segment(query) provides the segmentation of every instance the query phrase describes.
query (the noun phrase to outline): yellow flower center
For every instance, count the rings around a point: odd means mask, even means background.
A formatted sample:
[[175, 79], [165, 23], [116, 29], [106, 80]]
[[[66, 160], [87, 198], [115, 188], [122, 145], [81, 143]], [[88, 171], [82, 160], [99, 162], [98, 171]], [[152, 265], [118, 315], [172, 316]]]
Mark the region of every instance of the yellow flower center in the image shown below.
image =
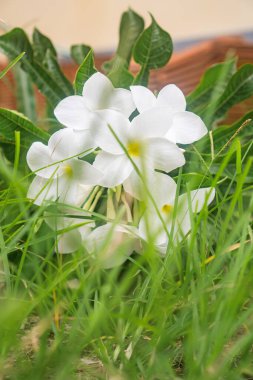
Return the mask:
[[127, 146], [127, 150], [130, 156], [137, 157], [139, 157], [141, 154], [142, 147], [141, 146], [141, 142], [135, 140], [130, 142], [129, 142]]
[[73, 168], [69, 165], [65, 165], [63, 169], [64, 170], [64, 174], [69, 177], [71, 177], [73, 174]]
[[169, 204], [165, 204], [161, 207], [163, 208], [161, 209], [163, 213], [168, 214], [166, 215], [170, 214], [173, 208], [173, 206]]

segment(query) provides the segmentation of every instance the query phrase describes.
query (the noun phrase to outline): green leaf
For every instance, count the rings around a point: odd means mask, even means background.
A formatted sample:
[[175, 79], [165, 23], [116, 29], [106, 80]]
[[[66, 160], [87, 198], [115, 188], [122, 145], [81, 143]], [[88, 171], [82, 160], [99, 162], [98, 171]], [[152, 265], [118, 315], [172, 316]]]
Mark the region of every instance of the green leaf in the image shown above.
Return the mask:
[[33, 51], [30, 43], [27, 36], [23, 30], [19, 28], [16, 28], [11, 31], [1, 36], [0, 37], [0, 47], [9, 58], [9, 59], [13, 59], [19, 54], [25, 50], [26, 54], [23, 58], [21, 63], [21, 67], [28, 73], [33, 81], [37, 86], [39, 90], [43, 93], [53, 107], [63, 98], [67, 96], [67, 95], [58, 83], [44, 67], [38, 62], [33, 58]]
[[74, 82], [74, 86], [76, 94], [81, 95], [82, 93], [83, 88], [84, 84], [91, 75], [97, 72], [97, 71], [94, 65], [94, 58], [92, 49], [91, 48], [89, 52], [86, 56], [77, 71], [76, 74]]
[[245, 64], [233, 75], [228, 84], [224, 92], [219, 99], [213, 118], [215, 120], [219, 120], [223, 118], [226, 114], [229, 109], [236, 104], [248, 98], [253, 95], [253, 64]]
[[83, 61], [91, 49], [91, 47], [87, 45], [81, 44], [77, 44], [79, 45], [73, 45], [72, 44], [70, 53], [73, 60], [79, 65], [81, 65]]
[[113, 83], [114, 87], [129, 88], [130, 86], [133, 82], [134, 78], [132, 74], [123, 66], [119, 66], [119, 67], [112, 70], [110, 72], [108, 75], [108, 77], [111, 81]]
[[44, 62], [46, 68], [51, 75], [57, 82], [60, 86], [66, 95], [66, 96], [71, 95], [74, 93], [73, 87], [62, 71], [56, 58], [52, 53], [51, 50], [47, 50], [45, 55]]
[[32, 35], [33, 41], [33, 45], [34, 57], [37, 61], [42, 62], [44, 61], [46, 53], [48, 49], [55, 58], [57, 57], [57, 53], [55, 48], [53, 44], [49, 38], [41, 33], [38, 29], [35, 28], [33, 32], [33, 37]]
[[36, 106], [35, 95], [33, 85], [31, 80], [28, 74], [18, 65], [15, 68], [14, 72], [16, 87], [17, 110], [25, 115], [34, 122], [36, 119]]
[[24, 149], [28, 149], [33, 141], [41, 141], [47, 143], [49, 136], [49, 134], [35, 126], [28, 118], [18, 112], [0, 108], [0, 143], [2, 146], [6, 145], [8, 146], [13, 145], [14, 149], [15, 139], [15, 131], [20, 131], [21, 141], [20, 146]]
[[25, 54], [25, 52], [23, 52], [21, 53], [8, 64], [5, 69], [0, 72], [0, 79], [2, 79], [7, 73], [7, 72], [15, 66]]
[[24, 58], [31, 60], [33, 60], [33, 51], [30, 43], [27, 36], [23, 30], [19, 28], [14, 28], [9, 32], [5, 34], [0, 36], [0, 47], [3, 51], [8, 57], [11, 60], [15, 59], [18, 55], [25, 51], [25, 58], [24, 56], [22, 62], [24, 62]]
[[57, 60], [57, 53], [55, 48], [53, 44], [49, 38], [42, 34], [39, 30], [35, 28], [33, 34], [33, 42], [34, 58], [38, 63], [43, 64], [47, 70], [54, 79], [62, 89], [66, 96], [73, 94], [73, 88], [71, 84], [63, 73]]
[[48, 100], [52, 107], [55, 107], [60, 100], [67, 96], [67, 95], [57, 82], [43, 66], [36, 62], [31, 63], [27, 60], [25, 63], [25, 69], [29, 74], [31, 78], [38, 88]]
[[124, 12], [121, 19], [119, 35], [119, 43], [117, 49], [116, 54], [122, 58], [123, 58], [129, 63], [131, 58], [133, 45], [134, 45], [137, 39], [143, 30], [144, 28], [144, 21], [142, 17], [132, 10], [130, 8], [128, 11]]
[[192, 93], [188, 95], [187, 100], [187, 108], [188, 110], [199, 114], [201, 111], [205, 110], [209, 103], [212, 98], [212, 102], [223, 93], [227, 84], [231, 77], [236, 71], [236, 59], [232, 58], [224, 62], [213, 65], [204, 73], [199, 84]]
[[171, 56], [173, 48], [172, 41], [170, 35], [159, 26], [151, 14], [152, 22], [150, 26], [142, 32], [135, 45], [133, 50], [133, 54], [135, 61], [141, 65], [141, 69], [134, 81], [135, 84], [141, 84], [146, 85], [148, 80], [149, 72], [152, 69], [156, 69], [164, 66], [169, 60]]
[[[135, 43], [140, 34], [144, 28], [144, 19], [132, 10], [130, 9], [123, 13], [120, 24], [119, 41], [115, 56], [110, 60], [103, 64], [103, 70], [107, 73], [114, 71], [114, 78], [117, 70], [119, 71], [119, 77], [123, 67], [127, 70], [132, 54], [132, 50]], [[119, 81], [119, 79], [116, 80]]]

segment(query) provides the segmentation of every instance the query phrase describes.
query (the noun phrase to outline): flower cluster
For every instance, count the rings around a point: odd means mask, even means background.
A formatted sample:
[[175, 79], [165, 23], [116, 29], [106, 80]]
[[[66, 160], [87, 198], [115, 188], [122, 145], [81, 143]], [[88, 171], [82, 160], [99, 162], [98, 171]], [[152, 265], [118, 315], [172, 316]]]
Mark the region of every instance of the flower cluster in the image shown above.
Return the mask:
[[[134, 251], [141, 252], [142, 243], [152, 238], [158, 251], [165, 253], [171, 240], [178, 241], [190, 231], [189, 197], [192, 212], [198, 212], [214, 199], [214, 189], [203, 188], [176, 197], [176, 183], [167, 173], [185, 164], [184, 152], [180, 144], [190, 144], [205, 136], [207, 130], [202, 120], [196, 115], [186, 110], [186, 100], [180, 89], [172, 84], [165, 86], [156, 96], [144, 86], [132, 86], [130, 90], [115, 88], [107, 77], [100, 73], [95, 73], [84, 84], [82, 96], [74, 95], [63, 99], [57, 106], [54, 112], [57, 119], [64, 127], [51, 136], [47, 145], [37, 142], [33, 143], [27, 154], [27, 162], [30, 168], [36, 175], [28, 190], [28, 196], [35, 204], [40, 205], [46, 201], [57, 203], [58, 209], [57, 215], [49, 211], [45, 212], [45, 221], [50, 227], [58, 232], [57, 250], [61, 253], [74, 252], [82, 246], [92, 255], [98, 254], [105, 269], [120, 264]], [[98, 222], [93, 217], [95, 211], [98, 216], [98, 209], [100, 214], [104, 212], [104, 217]], [[139, 204], [145, 204], [146, 208], [141, 213]]]

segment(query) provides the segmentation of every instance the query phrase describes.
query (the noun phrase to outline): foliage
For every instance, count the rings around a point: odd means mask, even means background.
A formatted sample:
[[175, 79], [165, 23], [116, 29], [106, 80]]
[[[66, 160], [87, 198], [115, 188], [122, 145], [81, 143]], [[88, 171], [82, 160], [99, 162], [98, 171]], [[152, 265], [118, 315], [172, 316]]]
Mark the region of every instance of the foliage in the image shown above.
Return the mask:
[[[78, 66], [73, 86], [67, 79], [59, 64], [56, 50], [49, 38], [36, 29], [31, 42], [22, 29], [16, 28], [0, 37], [0, 47], [11, 62], [0, 74], [1, 80], [11, 68], [15, 70], [18, 111], [0, 109], [0, 291], [1, 299], [0, 328], [1, 345], [0, 360], [0, 377], [14, 379], [68, 379], [81, 378], [88, 379], [121, 378], [212, 380], [219, 379], [249, 379], [253, 377], [252, 345], [253, 341], [252, 316], [253, 308], [251, 283], [253, 274], [252, 248], [253, 130], [253, 110], [231, 125], [222, 125], [230, 108], [253, 95], [253, 66], [249, 64], [236, 68], [236, 59], [230, 57], [225, 61], [209, 68], [194, 91], [188, 97], [188, 110], [196, 113], [204, 119], [210, 133], [197, 143], [186, 148], [187, 166], [172, 173], [182, 191], [189, 191], [198, 187], [211, 186], [216, 187], [216, 203], [197, 215], [191, 214], [192, 233], [177, 246], [171, 245], [163, 259], [157, 254], [152, 241], [146, 245], [144, 255], [133, 255], [124, 266], [106, 270], [90, 260], [81, 249], [74, 255], [56, 255], [54, 245], [56, 234], [42, 220], [43, 207], [37, 209], [26, 199], [27, 187], [27, 168], [21, 154], [25, 154], [33, 141], [47, 142], [57, 123], [50, 112], [44, 121], [38, 120], [34, 98], [34, 86], [43, 94], [51, 111], [63, 98], [72, 94], [81, 94], [84, 82], [96, 71], [92, 49], [85, 45], [72, 46], [71, 53]], [[121, 18], [119, 46], [112, 60], [104, 64], [104, 70], [115, 86], [128, 88], [132, 84], [147, 84], [150, 70], [161, 68], [169, 61], [172, 51], [171, 37], [152, 18], [151, 25], [144, 29], [143, 19], [132, 10], [128, 10]], [[132, 57], [141, 67], [135, 78], [128, 68]], [[101, 213], [100, 204], [93, 215], [100, 221]], [[47, 130], [37, 127], [39, 121]]]

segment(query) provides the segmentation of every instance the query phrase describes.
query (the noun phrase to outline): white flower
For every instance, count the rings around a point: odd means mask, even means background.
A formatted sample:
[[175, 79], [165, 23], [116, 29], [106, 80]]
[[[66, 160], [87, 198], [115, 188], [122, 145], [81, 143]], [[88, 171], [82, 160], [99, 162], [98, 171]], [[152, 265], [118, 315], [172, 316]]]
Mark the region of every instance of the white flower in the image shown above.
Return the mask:
[[60, 214], [55, 214], [49, 212], [45, 213], [45, 221], [49, 226], [53, 230], [59, 232], [65, 229], [70, 229], [69, 231], [63, 232], [58, 234], [57, 239], [57, 248], [58, 252], [62, 254], [71, 253], [81, 248], [83, 243], [83, 240], [87, 238], [87, 237], [91, 231], [91, 228], [95, 226], [94, 221], [90, 219], [90, 214], [81, 210], [63, 208]]
[[150, 236], [154, 240], [158, 250], [165, 254], [169, 239], [168, 235], [170, 233], [174, 222], [173, 238], [178, 242], [191, 230], [190, 212], [197, 213], [201, 211], [204, 205], [208, 205], [213, 201], [215, 194], [215, 190], [211, 188], [201, 188], [190, 192], [190, 203], [188, 200], [188, 196], [186, 193], [178, 197], [176, 209], [176, 215], [173, 215], [173, 210], [175, 206], [176, 198], [176, 184], [174, 180], [165, 174], [159, 173], [155, 173], [151, 190], [152, 195], [160, 215], [152, 204], [149, 204], [144, 216], [141, 219], [139, 225], [139, 234], [144, 240], [148, 240]]
[[200, 117], [193, 113], [186, 111], [186, 100], [181, 90], [175, 84], [171, 84], [165, 86], [159, 93], [157, 97], [147, 88], [142, 86], [131, 86], [131, 90], [136, 107], [139, 112], [142, 113], [148, 110], [154, 110], [159, 109], [160, 115], [161, 115], [165, 112], [170, 114], [172, 120], [172, 124], [167, 133], [166, 138], [175, 143], [186, 144], [192, 143], [202, 138], [207, 133], [207, 129]]
[[122, 263], [126, 261], [138, 245], [138, 230], [134, 227], [120, 224], [114, 225], [112, 223], [108, 223], [94, 229], [87, 237], [85, 242], [85, 246], [87, 250], [98, 262], [104, 269], [110, 268], [121, 265]]
[[[94, 128], [94, 137], [98, 145], [102, 150], [97, 156], [93, 165], [105, 174], [99, 184], [105, 187], [113, 187], [123, 183], [124, 189], [136, 198], [141, 198], [140, 189], [140, 179], [136, 170], [136, 166], [141, 171], [143, 176], [149, 176], [155, 168], [168, 172], [184, 165], [185, 161], [182, 151], [174, 144], [163, 138], [169, 128], [168, 117], [164, 112], [161, 116], [158, 108], [144, 113], [135, 117], [131, 123], [128, 119], [118, 112], [111, 112], [103, 111], [103, 119], [107, 121], [107, 127], [100, 127]], [[144, 174], [145, 168], [147, 173]]]
[[128, 90], [120, 88], [114, 88], [110, 80], [104, 75], [100, 73], [95, 73], [84, 84], [82, 96], [76, 95], [65, 98], [58, 104], [54, 111], [56, 117], [60, 123], [67, 127], [77, 130], [92, 129], [94, 125], [102, 125], [103, 121], [97, 111], [106, 109], [121, 112], [127, 117], [129, 117], [135, 108], [132, 97], [131, 92]]
[[[87, 131], [77, 133], [71, 130], [63, 129], [55, 133], [51, 136], [47, 145], [37, 142], [32, 144], [27, 154], [27, 162], [30, 169], [38, 174], [32, 182], [28, 191], [28, 198], [35, 199], [34, 203], [39, 205], [44, 200], [57, 200], [69, 204], [77, 204], [80, 200], [80, 191], [85, 193], [90, 190], [90, 186], [96, 185], [100, 179], [102, 175], [98, 170], [88, 163], [72, 156], [77, 155], [82, 155], [95, 146]], [[84, 188], [81, 185], [89, 186]], [[84, 136], [87, 132], [88, 136]]]

